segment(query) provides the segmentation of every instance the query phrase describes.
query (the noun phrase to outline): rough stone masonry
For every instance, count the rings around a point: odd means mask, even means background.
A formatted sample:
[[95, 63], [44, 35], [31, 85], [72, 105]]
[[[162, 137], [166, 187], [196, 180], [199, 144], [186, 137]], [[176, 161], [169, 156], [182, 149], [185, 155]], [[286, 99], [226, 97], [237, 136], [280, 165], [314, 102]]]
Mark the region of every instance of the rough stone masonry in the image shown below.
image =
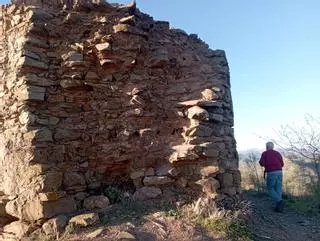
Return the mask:
[[238, 168], [238, 159], [233, 131], [233, 114], [228, 63], [224, 51], [211, 49], [194, 34], [189, 35], [179, 29], [171, 29], [168, 22], [157, 21], [137, 9], [135, 3], [128, 5], [112, 5], [102, 1], [24, 0], [0, 7], [0, 144], [0, 213], [2, 223], [17, 219], [24, 222], [44, 220], [82, 208], [86, 200], [106, 186], [122, 182], [133, 182], [135, 189], [134, 198], [141, 201], [145, 199], [163, 196], [170, 189], [200, 194], [204, 193], [217, 200], [234, 197], [239, 193], [240, 179]]

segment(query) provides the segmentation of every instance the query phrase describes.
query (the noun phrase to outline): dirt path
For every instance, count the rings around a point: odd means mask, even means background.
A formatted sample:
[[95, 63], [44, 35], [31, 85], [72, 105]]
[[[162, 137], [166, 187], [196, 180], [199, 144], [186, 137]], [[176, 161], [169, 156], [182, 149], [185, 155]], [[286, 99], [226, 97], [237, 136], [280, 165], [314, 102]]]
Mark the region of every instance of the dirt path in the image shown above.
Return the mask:
[[270, 200], [266, 195], [257, 193], [248, 193], [244, 195], [247, 200], [251, 202], [252, 208], [252, 217], [250, 218], [249, 225], [250, 230], [253, 232], [255, 239], [253, 240], [262, 241], [270, 240], [275, 241], [320, 241], [320, 218], [310, 218], [297, 213], [297, 211], [286, 208], [284, 212], [280, 214], [273, 211], [272, 204]]

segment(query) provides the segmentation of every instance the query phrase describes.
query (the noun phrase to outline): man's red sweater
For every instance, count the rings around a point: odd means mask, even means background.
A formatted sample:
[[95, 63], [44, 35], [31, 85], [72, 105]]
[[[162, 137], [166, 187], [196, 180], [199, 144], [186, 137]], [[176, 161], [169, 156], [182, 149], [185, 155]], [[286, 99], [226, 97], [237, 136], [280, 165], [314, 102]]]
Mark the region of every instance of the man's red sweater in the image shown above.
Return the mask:
[[266, 172], [269, 172], [281, 170], [284, 165], [284, 163], [282, 157], [280, 153], [274, 150], [268, 150], [262, 153], [262, 154], [259, 162], [261, 166], [265, 167]]

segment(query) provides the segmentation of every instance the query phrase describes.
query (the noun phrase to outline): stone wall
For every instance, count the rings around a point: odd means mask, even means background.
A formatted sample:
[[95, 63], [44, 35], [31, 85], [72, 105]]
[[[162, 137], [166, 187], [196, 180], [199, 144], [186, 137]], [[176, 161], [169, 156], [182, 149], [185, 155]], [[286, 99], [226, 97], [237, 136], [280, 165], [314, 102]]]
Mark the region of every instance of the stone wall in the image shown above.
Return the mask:
[[211, 197], [219, 200], [228, 197], [234, 197], [239, 193], [240, 181], [237, 152], [233, 132], [233, 115], [228, 64], [223, 50], [212, 50], [194, 34], [189, 35], [179, 29], [170, 29], [168, 22], [158, 21], [139, 11], [134, 4], [126, 6], [110, 5], [101, 1], [77, 1], [71, 6], [63, 6], [63, 1], [19, 1], [24, 2], [1, 7], [0, 18], [0, 122], [0, 172], [1, 190], [9, 199], [6, 208], [7, 213], [21, 220], [31, 221], [48, 218], [81, 208], [83, 199], [98, 192], [106, 186], [122, 182], [133, 182], [136, 191], [133, 197], [140, 200], [161, 195], [170, 187], [198, 193], [201, 189]]

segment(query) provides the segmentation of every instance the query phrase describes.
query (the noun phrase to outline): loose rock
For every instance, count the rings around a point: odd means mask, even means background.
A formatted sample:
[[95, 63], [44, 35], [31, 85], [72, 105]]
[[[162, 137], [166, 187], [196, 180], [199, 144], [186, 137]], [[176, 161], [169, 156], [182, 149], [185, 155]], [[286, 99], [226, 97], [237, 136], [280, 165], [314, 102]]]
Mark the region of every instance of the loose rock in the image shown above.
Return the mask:
[[72, 217], [69, 221], [69, 225], [70, 224], [77, 226], [83, 227], [92, 226], [99, 223], [100, 221], [98, 214], [94, 213], [86, 213], [88, 214], [83, 214]]
[[134, 237], [131, 233], [123, 231], [119, 234], [119, 239], [122, 240], [136, 240], [135, 235]]

